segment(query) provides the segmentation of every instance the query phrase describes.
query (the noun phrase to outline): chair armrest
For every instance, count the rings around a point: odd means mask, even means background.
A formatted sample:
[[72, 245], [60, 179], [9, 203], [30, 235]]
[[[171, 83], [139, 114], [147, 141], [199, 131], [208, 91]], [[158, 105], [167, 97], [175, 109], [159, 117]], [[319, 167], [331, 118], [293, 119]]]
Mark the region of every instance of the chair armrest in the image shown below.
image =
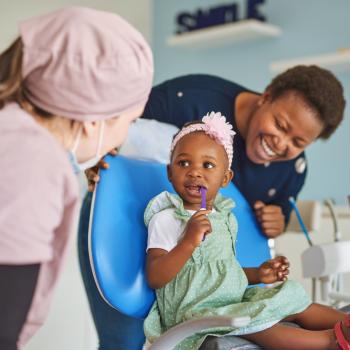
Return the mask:
[[153, 343], [150, 349], [153, 350], [157, 350], [172, 349], [179, 343], [186, 338], [196, 333], [206, 329], [218, 327], [242, 327], [247, 325], [250, 321], [250, 316], [238, 317], [214, 316], [216, 317], [208, 317], [200, 319], [186, 321], [170, 329], [166, 332]]

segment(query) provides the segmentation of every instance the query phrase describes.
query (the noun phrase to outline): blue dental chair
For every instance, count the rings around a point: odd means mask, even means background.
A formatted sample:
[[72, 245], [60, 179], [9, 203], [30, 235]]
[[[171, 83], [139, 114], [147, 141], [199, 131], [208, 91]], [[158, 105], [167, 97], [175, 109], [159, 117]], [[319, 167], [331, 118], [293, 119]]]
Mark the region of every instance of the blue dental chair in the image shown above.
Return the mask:
[[[120, 156], [114, 157], [108, 156], [106, 160], [110, 166], [108, 170], [101, 170], [100, 175], [101, 179], [94, 192], [89, 227], [89, 249], [90, 261], [96, 284], [104, 300], [112, 307], [127, 315], [138, 318], [145, 318], [155, 299], [154, 291], [148, 287], [145, 274], [145, 267], [147, 236], [147, 229], [144, 224], [143, 217], [144, 210], [150, 199], [164, 190], [174, 192], [167, 178], [166, 165], [157, 163], [133, 159]], [[232, 183], [220, 193], [235, 200], [236, 206], [233, 211], [237, 218], [239, 225], [238, 237], [236, 247], [238, 259], [243, 266], [258, 266], [264, 261], [270, 258], [270, 254], [266, 237], [260, 232], [253, 213], [248, 203]], [[151, 349], [169, 349], [180, 340], [201, 329], [224, 325], [245, 325], [249, 320], [236, 318], [232, 319], [220, 317], [202, 320], [195, 322], [189, 321], [170, 330], [153, 345]], [[208, 339], [203, 349], [243, 349], [261, 349], [243, 339], [236, 337], [225, 337], [218, 339]], [[216, 342], [228, 342], [231, 338], [236, 338], [237, 346], [221, 347]]]

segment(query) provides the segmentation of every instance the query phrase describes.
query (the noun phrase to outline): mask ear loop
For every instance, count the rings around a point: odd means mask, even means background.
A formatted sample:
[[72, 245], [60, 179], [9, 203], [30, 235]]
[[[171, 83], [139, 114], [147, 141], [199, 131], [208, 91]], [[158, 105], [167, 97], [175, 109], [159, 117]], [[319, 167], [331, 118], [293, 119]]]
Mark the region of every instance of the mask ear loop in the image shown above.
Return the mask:
[[97, 153], [95, 153], [99, 156], [101, 156], [101, 151], [103, 139], [104, 130], [105, 126], [105, 122], [106, 121], [102, 120], [100, 126], [99, 134], [99, 138], [97, 148]]
[[82, 130], [82, 126], [81, 123], [77, 133], [73, 146], [71, 150], [71, 151], [75, 156], [76, 151], [78, 147], [78, 145], [80, 141]]
[[[105, 122], [103, 119], [100, 124], [99, 133], [99, 137], [97, 147], [97, 155], [100, 156], [100, 154], [102, 146], [103, 136], [104, 132]], [[80, 141], [83, 127], [82, 128], [82, 124], [78, 130], [77, 135], [72, 148], [71, 150], [74, 155], [75, 155], [76, 152]]]

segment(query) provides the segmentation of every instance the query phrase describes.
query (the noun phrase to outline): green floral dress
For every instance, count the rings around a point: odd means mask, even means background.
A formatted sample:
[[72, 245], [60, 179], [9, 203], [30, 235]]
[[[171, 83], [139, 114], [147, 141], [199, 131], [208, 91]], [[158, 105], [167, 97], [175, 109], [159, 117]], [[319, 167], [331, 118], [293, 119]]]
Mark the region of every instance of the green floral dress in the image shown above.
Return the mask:
[[[184, 321], [199, 318], [222, 315], [227, 316], [251, 316], [251, 322], [247, 326], [239, 328], [229, 327], [220, 327], [203, 331], [185, 339], [177, 346], [176, 350], [198, 349], [207, 335], [221, 336], [226, 334], [235, 335], [241, 335], [260, 331], [270, 327], [289, 315], [301, 312], [309, 306], [311, 302], [301, 285], [289, 280], [273, 288], [254, 287], [248, 288], [248, 282], [246, 276], [235, 255], [235, 243], [237, 232], [237, 222], [231, 211], [234, 206], [233, 201], [218, 195], [214, 203], [215, 211], [208, 216], [212, 226], [212, 232], [194, 251], [192, 256], [173, 280], [163, 287], [156, 290], [156, 299], [144, 323], [144, 329], [147, 339], [152, 342], [170, 328]], [[183, 206], [182, 200], [176, 195], [167, 192], [163, 192], [150, 201], [145, 212], [145, 222], [147, 226], [154, 215], [163, 210], [170, 208], [174, 209], [173, 214], [178, 219], [187, 222], [192, 215]]]

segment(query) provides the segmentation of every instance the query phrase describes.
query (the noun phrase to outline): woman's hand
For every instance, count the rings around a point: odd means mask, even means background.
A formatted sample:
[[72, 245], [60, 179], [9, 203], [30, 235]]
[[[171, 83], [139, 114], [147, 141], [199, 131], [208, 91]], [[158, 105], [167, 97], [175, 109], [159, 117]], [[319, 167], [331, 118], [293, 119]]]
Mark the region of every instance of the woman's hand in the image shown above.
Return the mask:
[[284, 232], [285, 226], [285, 219], [284, 215], [280, 206], [274, 205], [267, 205], [260, 201], [257, 201], [254, 205], [255, 214], [261, 226], [262, 230], [266, 236], [270, 238], [274, 238], [278, 236]]
[[[108, 169], [109, 165], [108, 163], [104, 161], [103, 157], [98, 163], [97, 165], [85, 171], [85, 174], [87, 178], [88, 184], [88, 190], [89, 192], [93, 192], [95, 188], [95, 185], [100, 179], [98, 172], [99, 169]], [[117, 149], [114, 149], [109, 152], [109, 154], [114, 156], [118, 154]]]
[[273, 283], [279, 281], [283, 281], [287, 280], [287, 277], [289, 273], [289, 262], [286, 257], [282, 256], [277, 257], [269, 260], [260, 265], [258, 269], [258, 274], [260, 282], [267, 284]]
[[211, 224], [207, 216], [212, 210], [199, 210], [191, 217], [187, 224], [184, 232], [184, 236], [182, 240], [182, 243], [191, 245], [190, 246], [194, 249], [202, 243], [204, 237], [209, 233], [212, 232]]

